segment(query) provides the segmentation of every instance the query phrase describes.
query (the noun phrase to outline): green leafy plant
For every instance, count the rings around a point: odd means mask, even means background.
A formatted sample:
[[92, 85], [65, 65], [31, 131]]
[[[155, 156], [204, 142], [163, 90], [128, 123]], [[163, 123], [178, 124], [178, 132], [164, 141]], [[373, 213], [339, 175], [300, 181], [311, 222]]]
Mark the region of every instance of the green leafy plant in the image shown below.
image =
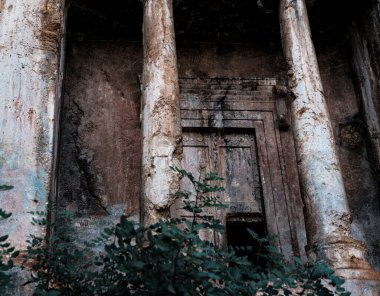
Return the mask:
[[[8, 272], [10, 272], [14, 265], [13, 259], [19, 255], [19, 251], [14, 248], [8, 240], [8, 235], [2, 233], [0, 236], [0, 291], [2, 295], [6, 295], [10, 294], [10, 290], [13, 286], [12, 275]], [[2, 209], [0, 209], [0, 222], [6, 220], [11, 217], [12, 214], [6, 212]], [[0, 185], [0, 191], [11, 190], [14, 186], [4, 185]]]
[[113, 227], [105, 229], [101, 236], [93, 244], [104, 244], [104, 252], [99, 255], [93, 254], [88, 256], [93, 245], [89, 244], [82, 248], [75, 246], [75, 239], [68, 229], [56, 230], [55, 238], [50, 244], [50, 248], [45, 247], [43, 239], [34, 237], [30, 242], [29, 257], [33, 259], [33, 281], [37, 286], [35, 295], [350, 295], [342, 287], [343, 281], [334, 275], [332, 270], [325, 264], [321, 262], [311, 265], [304, 264], [298, 257], [292, 262], [287, 262], [281, 252], [272, 246], [269, 239], [260, 237], [250, 229], [249, 232], [262, 246], [265, 252], [257, 254], [265, 259], [266, 266], [255, 265], [246, 257], [238, 256], [233, 247], [217, 246], [207, 240], [201, 239], [200, 232], [206, 230], [218, 233], [224, 231], [223, 225], [213, 216], [207, 213], [207, 208], [213, 207], [220, 208], [226, 207], [219, 200], [218, 193], [224, 189], [218, 185], [221, 178], [211, 172], [197, 181], [191, 173], [178, 168], [172, 168], [179, 174], [190, 181], [193, 187], [193, 193], [185, 191], [177, 193], [177, 198], [183, 199], [183, 208], [188, 214], [188, 218], [162, 220], [148, 228], [122, 216], [119, 223]]
[[[28, 240], [27, 254], [24, 257], [23, 268], [31, 270], [31, 279], [27, 284], [34, 283], [36, 287], [34, 295], [40, 296], [47, 295], [51, 296], [60, 295], [96, 295], [89, 292], [87, 288], [87, 283], [93, 278], [87, 279], [91, 274], [90, 270], [93, 265], [92, 259], [87, 256], [92, 253], [88, 246], [80, 245], [75, 234], [75, 230], [71, 227], [74, 217], [73, 213], [66, 211], [58, 211], [56, 219], [56, 225], [54, 234], [50, 237], [48, 243], [43, 237], [33, 236]], [[45, 213], [41, 212], [30, 212], [34, 215], [33, 224], [46, 225]]]

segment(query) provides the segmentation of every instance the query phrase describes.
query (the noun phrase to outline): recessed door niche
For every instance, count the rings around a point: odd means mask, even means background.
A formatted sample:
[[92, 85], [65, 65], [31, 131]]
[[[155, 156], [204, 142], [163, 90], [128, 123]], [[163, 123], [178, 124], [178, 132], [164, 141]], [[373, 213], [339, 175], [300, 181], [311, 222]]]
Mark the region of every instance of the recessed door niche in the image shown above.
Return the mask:
[[[181, 96], [181, 113], [183, 133], [183, 157], [182, 166], [197, 178], [208, 172], [215, 172], [224, 179], [220, 184], [226, 189], [218, 195], [227, 208], [222, 210], [211, 209], [210, 213], [227, 225], [227, 221], [232, 225], [262, 225], [256, 231], [274, 236], [274, 243], [289, 257], [293, 255], [303, 256], [306, 239], [302, 210], [302, 203], [299, 192], [297, 175], [293, 173], [296, 169], [292, 136], [291, 132], [281, 129], [282, 123], [287, 117], [284, 99], [275, 95], [276, 79], [268, 79], [182, 78], [180, 82]], [[228, 234], [205, 233], [204, 236], [218, 244], [227, 244]], [[181, 202], [177, 201], [172, 212], [178, 216], [186, 216], [181, 207]], [[182, 189], [192, 191], [189, 181], [181, 180]], [[280, 109], [282, 114], [278, 116]]]

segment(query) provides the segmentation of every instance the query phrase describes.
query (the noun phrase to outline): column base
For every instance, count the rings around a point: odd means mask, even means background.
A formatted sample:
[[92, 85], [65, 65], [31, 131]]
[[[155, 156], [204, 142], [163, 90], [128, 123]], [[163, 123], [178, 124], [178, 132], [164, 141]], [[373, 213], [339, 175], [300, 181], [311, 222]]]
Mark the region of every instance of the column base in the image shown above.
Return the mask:
[[351, 296], [376, 296], [380, 295], [380, 281], [372, 280], [364, 280], [346, 279], [346, 280], [343, 286], [347, 291], [351, 292]]
[[372, 266], [369, 263], [366, 258], [366, 248], [363, 242], [355, 240], [348, 236], [342, 236], [340, 237], [328, 237], [320, 240], [314, 243], [311, 248], [307, 248], [308, 257], [312, 260], [321, 260], [325, 261], [335, 270], [373, 270]]
[[321, 260], [326, 261], [335, 272], [335, 274], [345, 280], [344, 286], [351, 294], [353, 296], [357, 295], [364, 296], [380, 295], [380, 273], [374, 270], [365, 257], [366, 251], [365, 243], [353, 239], [350, 237], [328, 237], [313, 244], [313, 248], [308, 249], [308, 255], [311, 260]]
[[346, 280], [347, 281], [351, 280], [366, 281], [372, 281], [377, 282], [379, 286], [380, 284], [380, 272], [378, 272], [371, 268], [372, 269], [336, 269], [335, 272], [336, 275]]

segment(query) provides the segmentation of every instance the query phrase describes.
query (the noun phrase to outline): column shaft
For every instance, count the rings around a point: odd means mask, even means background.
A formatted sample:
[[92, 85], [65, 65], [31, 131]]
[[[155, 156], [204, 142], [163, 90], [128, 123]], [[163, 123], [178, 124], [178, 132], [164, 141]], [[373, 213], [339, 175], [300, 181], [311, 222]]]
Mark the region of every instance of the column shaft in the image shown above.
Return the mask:
[[174, 194], [179, 188], [179, 178], [169, 167], [174, 165], [179, 166], [182, 152], [181, 143], [181, 130], [177, 65], [174, 26], [173, 21], [172, 0], [144, 0], [144, 9], [143, 37], [144, 55], [144, 60], [142, 84], [142, 96], [143, 144], [142, 183], [143, 219], [145, 224], [151, 224], [162, 218], [167, 218], [169, 214], [169, 208], [174, 199]]
[[[304, 0], [281, 0], [280, 7], [280, 16], [282, 40], [285, 55], [289, 69], [288, 76], [290, 89], [293, 97], [292, 106], [292, 119], [301, 183], [306, 210], [306, 218], [309, 249], [309, 255], [318, 259], [325, 259], [337, 270], [347, 270], [358, 269], [370, 272], [371, 268], [364, 257], [365, 249], [364, 245], [360, 242], [353, 240], [351, 232], [350, 214], [337, 154], [334, 138], [324, 94], [316, 56], [312, 40], [306, 8]], [[342, 272], [341, 275], [350, 277], [354, 273]]]

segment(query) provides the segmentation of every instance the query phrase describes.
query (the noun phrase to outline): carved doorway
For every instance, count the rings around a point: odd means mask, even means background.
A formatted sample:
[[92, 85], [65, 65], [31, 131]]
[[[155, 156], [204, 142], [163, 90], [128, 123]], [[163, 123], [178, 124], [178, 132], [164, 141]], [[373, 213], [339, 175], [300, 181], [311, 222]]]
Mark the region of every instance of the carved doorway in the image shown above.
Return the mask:
[[[226, 189], [219, 194], [223, 203], [227, 205], [227, 209], [213, 209], [209, 212], [225, 224], [230, 223], [241, 223], [255, 227], [264, 227], [266, 233], [274, 237], [273, 243], [288, 257], [295, 255], [304, 257], [306, 240], [305, 229], [294, 154], [293, 140], [290, 131], [282, 129], [279, 119], [287, 121], [287, 115], [284, 98], [275, 95], [276, 79], [232, 79], [210, 78], [206, 79], [182, 78], [180, 82], [181, 96], [181, 113], [183, 132], [183, 154], [182, 167], [193, 174], [197, 178], [208, 172], [215, 172], [225, 179], [219, 184]], [[228, 235], [209, 232], [203, 235], [217, 244], [227, 244]], [[186, 214], [181, 209], [181, 203], [178, 202], [172, 207], [178, 217]], [[188, 180], [181, 180], [181, 189], [192, 191]], [[263, 229], [253, 229], [259, 233]]]

